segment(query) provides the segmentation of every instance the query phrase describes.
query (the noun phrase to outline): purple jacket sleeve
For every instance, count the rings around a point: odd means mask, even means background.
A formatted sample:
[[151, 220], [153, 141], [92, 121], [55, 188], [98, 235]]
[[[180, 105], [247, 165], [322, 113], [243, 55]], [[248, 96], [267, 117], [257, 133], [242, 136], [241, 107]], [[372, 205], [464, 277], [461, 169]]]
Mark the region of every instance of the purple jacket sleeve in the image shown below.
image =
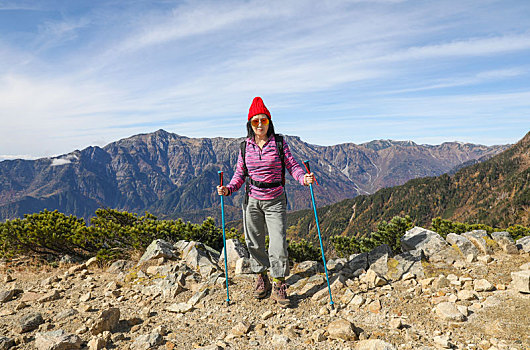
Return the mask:
[[285, 163], [286, 167], [289, 172], [293, 177], [295, 179], [302, 185], [304, 185], [304, 176], [305, 172], [293, 157], [288, 145], [285, 140], [285, 137], [284, 140], [284, 149]]
[[230, 195], [240, 189], [240, 188], [243, 184], [245, 181], [243, 169], [243, 161], [242, 156], [240, 151], [238, 156], [237, 167], [236, 165], [236, 170], [230, 182], [226, 187], [227, 187], [229, 191], [229, 195]]

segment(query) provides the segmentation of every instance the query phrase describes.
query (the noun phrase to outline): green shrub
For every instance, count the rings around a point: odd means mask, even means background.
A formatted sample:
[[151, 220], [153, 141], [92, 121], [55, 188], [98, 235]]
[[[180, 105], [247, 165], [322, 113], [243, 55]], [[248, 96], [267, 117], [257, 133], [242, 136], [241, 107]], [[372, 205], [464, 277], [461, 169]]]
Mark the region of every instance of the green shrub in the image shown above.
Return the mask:
[[320, 260], [321, 254], [318, 248], [314, 247], [312, 243], [305, 240], [306, 239], [302, 239], [297, 242], [290, 241], [288, 245], [288, 249], [289, 259], [290, 259], [296, 262], [300, 262], [310, 260], [316, 261]]

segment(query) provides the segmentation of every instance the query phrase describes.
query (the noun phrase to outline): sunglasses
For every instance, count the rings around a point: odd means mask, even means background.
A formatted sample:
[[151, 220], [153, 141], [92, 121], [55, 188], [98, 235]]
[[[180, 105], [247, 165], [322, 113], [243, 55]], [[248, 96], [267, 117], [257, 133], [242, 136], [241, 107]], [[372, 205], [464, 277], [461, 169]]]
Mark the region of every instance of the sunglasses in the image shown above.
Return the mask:
[[264, 126], [269, 124], [269, 119], [265, 117], [264, 118], [256, 119], [252, 119], [251, 121], [251, 125], [255, 127], [257, 127], [261, 121], [261, 124]]

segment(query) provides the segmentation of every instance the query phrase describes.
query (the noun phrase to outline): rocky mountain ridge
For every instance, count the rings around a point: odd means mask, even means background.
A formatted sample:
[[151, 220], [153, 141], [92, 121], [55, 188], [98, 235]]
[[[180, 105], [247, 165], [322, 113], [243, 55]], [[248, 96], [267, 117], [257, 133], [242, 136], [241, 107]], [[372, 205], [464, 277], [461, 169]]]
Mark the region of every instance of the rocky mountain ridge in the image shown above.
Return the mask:
[[249, 349], [253, 348], [389, 350], [406, 349], [451, 349], [522, 350], [529, 348], [530, 278], [530, 235], [514, 242], [507, 233], [498, 232], [490, 236], [479, 230], [460, 235], [450, 234], [445, 241], [438, 233], [414, 226], [401, 239], [403, 253], [394, 255], [388, 246], [382, 245], [369, 252], [327, 261], [335, 308], [331, 308], [322, 265], [314, 260], [296, 264], [287, 280], [292, 303], [289, 309], [281, 309], [270, 299], [256, 300], [251, 297], [253, 275], [249, 275], [248, 256], [238, 241], [229, 241], [228, 249], [230, 305], [226, 305], [225, 277], [219, 257], [224, 255], [200, 243], [181, 241], [173, 244], [162, 240], [153, 241], [138, 261], [117, 261], [107, 268], [99, 267], [95, 257], [81, 264], [71, 264], [58, 268], [35, 268], [12, 261], [0, 264], [4, 285], [0, 292], [0, 349], [173, 349]]
[[[107, 207], [141, 213], [146, 210], [162, 218], [175, 218], [179, 217], [199, 223], [207, 216], [218, 216], [218, 199], [213, 190], [218, 181], [217, 170], [225, 171], [225, 179], [230, 179], [235, 168], [241, 138], [190, 138], [160, 130], [153, 133], [137, 135], [114, 142], [104, 147], [90, 147], [57, 157], [32, 160], [8, 160], [0, 162], [0, 220], [19, 217], [26, 213], [38, 212], [46, 208], [86, 218], [93, 216], [97, 207]], [[331, 204], [343, 199], [371, 193], [381, 188], [402, 184], [413, 178], [440, 175], [465, 162], [492, 156], [506, 149], [509, 145], [487, 146], [450, 142], [435, 146], [418, 145], [410, 141], [380, 140], [358, 145], [351, 143], [329, 146], [319, 146], [305, 143], [299, 137], [285, 136], [297, 161], [310, 160], [312, 168], [322, 185], [315, 188], [320, 205]], [[310, 207], [310, 202], [307, 198], [307, 191], [287, 175], [287, 189], [289, 197], [289, 209], [296, 210]], [[242, 189], [225, 201], [227, 208], [227, 220], [240, 218], [239, 207], [243, 194]]]
[[[461, 169], [453, 173], [438, 176], [413, 179], [402, 185], [382, 189], [371, 195], [362, 195], [326, 206], [318, 206], [320, 227], [325, 237], [336, 235], [355, 236], [363, 236], [375, 231], [377, 223], [384, 220], [389, 221], [395, 216], [409, 215], [417, 225], [427, 225], [435, 216], [454, 221], [485, 224], [493, 227], [504, 228], [517, 224], [525, 226], [530, 225], [530, 132], [512, 147], [487, 160]], [[313, 239], [317, 236], [313, 210], [304, 210], [288, 214], [288, 224], [298, 238]]]

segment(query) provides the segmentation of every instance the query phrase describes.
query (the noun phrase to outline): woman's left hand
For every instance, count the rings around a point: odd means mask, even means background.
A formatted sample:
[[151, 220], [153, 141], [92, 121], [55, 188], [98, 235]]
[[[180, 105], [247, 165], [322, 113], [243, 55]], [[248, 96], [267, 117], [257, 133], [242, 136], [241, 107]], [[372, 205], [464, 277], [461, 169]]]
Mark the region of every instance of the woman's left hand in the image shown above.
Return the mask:
[[304, 184], [307, 186], [314, 183], [315, 182], [315, 178], [313, 173], [309, 173], [308, 175], [307, 172], [304, 176]]

